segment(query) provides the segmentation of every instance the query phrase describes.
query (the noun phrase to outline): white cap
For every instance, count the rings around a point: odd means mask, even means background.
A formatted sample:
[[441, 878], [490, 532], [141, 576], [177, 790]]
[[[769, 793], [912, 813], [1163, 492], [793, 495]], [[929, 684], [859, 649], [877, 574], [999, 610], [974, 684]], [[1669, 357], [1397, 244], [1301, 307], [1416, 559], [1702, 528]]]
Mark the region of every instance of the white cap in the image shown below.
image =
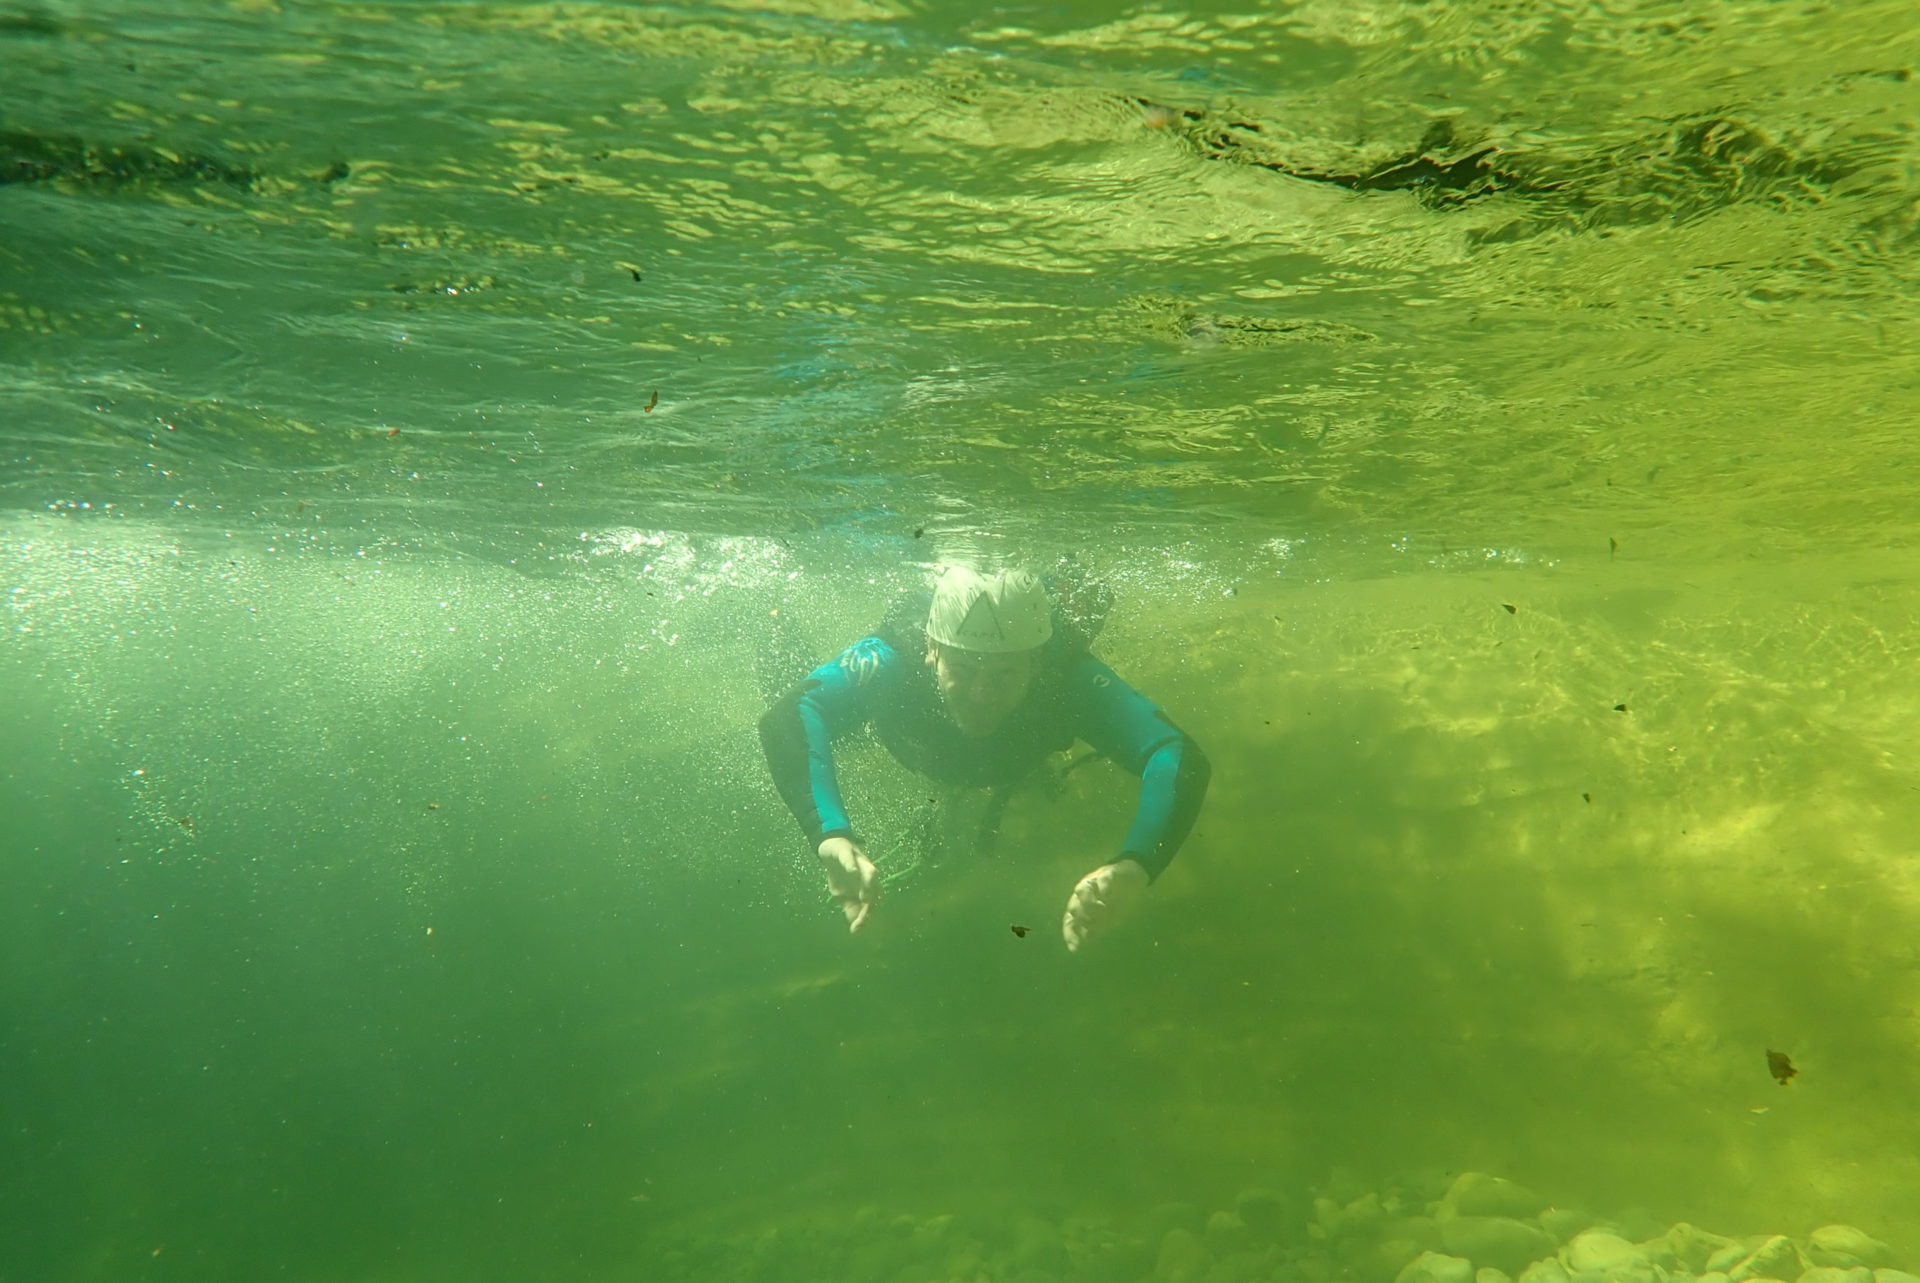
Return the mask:
[[1009, 653], [1029, 650], [1044, 644], [1052, 637], [1051, 604], [1039, 579], [1027, 570], [1009, 570], [985, 577], [965, 566], [947, 566], [940, 571], [926, 627], [929, 638], [940, 645], [987, 653]]

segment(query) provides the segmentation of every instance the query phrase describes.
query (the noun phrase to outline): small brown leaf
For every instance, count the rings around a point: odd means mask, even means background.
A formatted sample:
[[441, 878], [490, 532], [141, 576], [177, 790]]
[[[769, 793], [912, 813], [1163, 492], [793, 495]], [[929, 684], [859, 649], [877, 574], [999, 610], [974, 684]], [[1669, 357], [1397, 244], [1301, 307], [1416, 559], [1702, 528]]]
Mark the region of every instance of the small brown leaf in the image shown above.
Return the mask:
[[1788, 1085], [1790, 1079], [1796, 1076], [1798, 1071], [1791, 1063], [1789, 1057], [1783, 1053], [1768, 1049], [1766, 1055], [1768, 1071], [1777, 1081], [1783, 1087]]

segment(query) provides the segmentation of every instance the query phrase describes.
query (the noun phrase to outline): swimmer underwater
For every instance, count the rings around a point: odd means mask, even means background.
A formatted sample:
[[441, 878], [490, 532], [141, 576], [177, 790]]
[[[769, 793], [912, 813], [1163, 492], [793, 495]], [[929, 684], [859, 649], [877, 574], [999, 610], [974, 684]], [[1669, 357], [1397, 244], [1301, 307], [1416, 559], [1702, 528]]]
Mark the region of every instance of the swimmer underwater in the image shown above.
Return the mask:
[[1064, 941], [1071, 951], [1118, 921], [1171, 860], [1193, 826], [1211, 776], [1203, 751], [1158, 708], [1091, 654], [1079, 631], [1067, 623], [1037, 576], [1019, 569], [984, 575], [961, 565], [942, 568], [923, 622], [893, 620], [813, 671], [777, 701], [759, 720], [760, 736], [776, 787], [823, 865], [831, 893], [856, 933], [868, 922], [881, 892], [879, 875], [854, 830], [837, 781], [832, 743], [867, 723], [899, 764], [940, 783], [1005, 792], [1029, 777], [1048, 756], [1082, 741], [1142, 780], [1134, 818], [1116, 857], [1078, 879], [1061, 920]]

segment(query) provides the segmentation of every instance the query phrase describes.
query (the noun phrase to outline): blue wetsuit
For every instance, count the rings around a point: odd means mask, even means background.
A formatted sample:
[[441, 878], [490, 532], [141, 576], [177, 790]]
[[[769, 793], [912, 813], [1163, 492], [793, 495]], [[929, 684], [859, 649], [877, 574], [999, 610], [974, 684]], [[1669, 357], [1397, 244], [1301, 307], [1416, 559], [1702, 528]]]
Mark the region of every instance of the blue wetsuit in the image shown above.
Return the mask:
[[831, 749], [834, 740], [870, 722], [881, 742], [901, 765], [945, 784], [1008, 790], [1030, 774], [1046, 756], [1082, 740], [1142, 780], [1139, 802], [1121, 851], [1157, 878], [1192, 828], [1210, 777], [1210, 764], [1195, 742], [1167, 719], [1163, 712], [1085, 650], [1057, 641], [1048, 644], [1028, 697], [992, 734], [975, 738], [962, 733], [948, 715], [916, 630], [899, 634], [868, 636], [815, 670], [773, 705], [760, 721], [760, 735], [777, 788], [814, 848], [827, 837], [855, 836], [839, 787]]

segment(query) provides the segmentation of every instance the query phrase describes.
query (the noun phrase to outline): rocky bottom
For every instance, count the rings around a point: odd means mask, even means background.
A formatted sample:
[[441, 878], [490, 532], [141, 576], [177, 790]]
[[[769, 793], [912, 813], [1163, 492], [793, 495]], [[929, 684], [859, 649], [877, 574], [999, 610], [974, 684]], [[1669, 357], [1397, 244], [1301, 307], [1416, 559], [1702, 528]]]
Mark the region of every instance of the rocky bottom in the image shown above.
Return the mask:
[[1783, 1234], [1727, 1237], [1684, 1223], [1663, 1227], [1640, 1213], [1612, 1221], [1575, 1209], [1555, 1206], [1514, 1182], [1482, 1173], [1464, 1173], [1432, 1201], [1399, 1190], [1339, 1200], [1249, 1188], [1219, 1211], [1174, 1202], [1125, 1220], [1094, 1216], [1047, 1217], [1033, 1214], [891, 1215], [869, 1206], [840, 1221], [816, 1217], [768, 1227], [755, 1234], [656, 1240], [651, 1273], [666, 1280], [708, 1283], [1248, 1283], [1920, 1283], [1888, 1245], [1849, 1225], [1825, 1225], [1799, 1238]]

